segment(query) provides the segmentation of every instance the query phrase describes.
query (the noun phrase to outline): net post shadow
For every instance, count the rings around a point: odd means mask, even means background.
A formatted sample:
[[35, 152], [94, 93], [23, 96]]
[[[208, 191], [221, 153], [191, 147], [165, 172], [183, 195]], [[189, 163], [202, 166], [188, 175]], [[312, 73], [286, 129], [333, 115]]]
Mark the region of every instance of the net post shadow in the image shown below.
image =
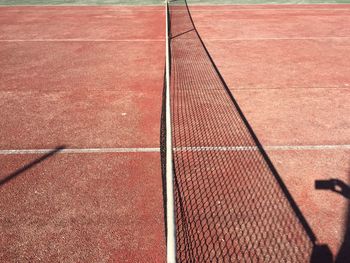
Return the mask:
[[[350, 186], [341, 180], [332, 178], [328, 180], [315, 180], [315, 190], [326, 190], [331, 191], [340, 195], [347, 199], [348, 199], [348, 203], [347, 214], [345, 222], [345, 227], [344, 225], [345, 230], [342, 243], [340, 248], [335, 258], [335, 263], [345, 263], [349, 262], [350, 256]], [[349, 177], [350, 179], [350, 172]]]
[[0, 180], [0, 186], [2, 186], [9, 182], [9, 181], [14, 179], [21, 174], [27, 170], [32, 168], [40, 163], [66, 148], [66, 146], [62, 145], [64, 146], [59, 146], [45, 154], [39, 158], [36, 159], [20, 168], [10, 174], [6, 176]]

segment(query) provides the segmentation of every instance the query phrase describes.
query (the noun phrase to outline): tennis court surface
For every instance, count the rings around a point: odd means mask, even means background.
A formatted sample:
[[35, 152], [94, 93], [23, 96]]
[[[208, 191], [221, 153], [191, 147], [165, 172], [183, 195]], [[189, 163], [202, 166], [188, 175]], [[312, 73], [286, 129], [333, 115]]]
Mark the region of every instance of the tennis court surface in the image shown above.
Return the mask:
[[[2, 116], [0, 120], [0, 225], [2, 234], [0, 240], [0, 262], [163, 262], [167, 260], [167, 236], [169, 204], [166, 191], [166, 89], [170, 91], [171, 141], [173, 171], [175, 240], [174, 245], [178, 262], [347, 262], [350, 252], [350, 4], [254, 5], [233, 5], [227, 1], [189, 1], [189, 13], [184, 0], [170, 1], [167, 15], [164, 3], [157, 1], [131, 1], [127, 7], [123, 1], [56, 1], [49, 4], [44, 1], [0, 1], [0, 100]], [[169, 56], [166, 55], [166, 23], [169, 31]], [[165, 85], [167, 57], [169, 64], [169, 86]]]

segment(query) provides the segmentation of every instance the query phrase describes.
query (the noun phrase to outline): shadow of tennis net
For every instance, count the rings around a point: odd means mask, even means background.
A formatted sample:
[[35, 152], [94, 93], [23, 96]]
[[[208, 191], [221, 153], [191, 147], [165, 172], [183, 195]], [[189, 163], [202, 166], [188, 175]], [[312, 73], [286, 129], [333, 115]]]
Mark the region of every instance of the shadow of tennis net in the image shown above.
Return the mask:
[[[177, 261], [185, 262], [311, 262], [316, 240], [313, 233], [255, 135], [208, 53], [192, 21], [186, 2], [182, 1], [171, 1], [168, 5], [171, 61], [170, 81], [172, 128], [176, 225], [176, 237]], [[164, 97], [161, 131], [161, 147], [163, 170], [165, 170], [165, 136]]]

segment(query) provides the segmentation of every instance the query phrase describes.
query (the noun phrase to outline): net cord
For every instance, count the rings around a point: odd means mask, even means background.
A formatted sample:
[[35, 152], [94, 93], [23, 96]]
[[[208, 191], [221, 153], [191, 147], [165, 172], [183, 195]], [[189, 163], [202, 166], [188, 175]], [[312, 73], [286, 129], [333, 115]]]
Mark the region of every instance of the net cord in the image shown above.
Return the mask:
[[174, 181], [173, 158], [173, 153], [171, 121], [171, 113], [170, 90], [170, 53], [169, 30], [169, 25], [168, 0], [166, 0], [165, 6], [166, 18], [166, 201], [166, 207], [167, 241], [166, 239], [167, 247], [167, 263], [176, 263], [176, 235], [175, 218], [174, 195]]

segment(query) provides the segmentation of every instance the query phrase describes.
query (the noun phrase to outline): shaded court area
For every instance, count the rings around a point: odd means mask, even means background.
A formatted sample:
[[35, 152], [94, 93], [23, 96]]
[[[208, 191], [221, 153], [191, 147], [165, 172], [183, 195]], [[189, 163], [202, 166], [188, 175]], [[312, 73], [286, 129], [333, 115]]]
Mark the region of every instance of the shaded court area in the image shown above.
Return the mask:
[[317, 243], [328, 244], [336, 261], [345, 263], [349, 255], [349, 204], [350, 162], [350, 124], [348, 116], [350, 109], [350, 66], [349, 62], [350, 46], [350, 5], [280, 5], [228, 6], [190, 6], [194, 21], [210, 54], [217, 65], [230, 90], [292, 196], [317, 238]]
[[0, 7], [0, 65], [1, 69], [0, 100], [2, 114], [0, 136], [0, 222], [2, 234], [0, 240], [0, 262], [22, 261], [73, 262], [83, 261], [104, 262], [161, 262], [165, 257], [164, 223], [159, 153], [159, 124], [163, 83], [164, 59], [164, 7], [31, 7]]

